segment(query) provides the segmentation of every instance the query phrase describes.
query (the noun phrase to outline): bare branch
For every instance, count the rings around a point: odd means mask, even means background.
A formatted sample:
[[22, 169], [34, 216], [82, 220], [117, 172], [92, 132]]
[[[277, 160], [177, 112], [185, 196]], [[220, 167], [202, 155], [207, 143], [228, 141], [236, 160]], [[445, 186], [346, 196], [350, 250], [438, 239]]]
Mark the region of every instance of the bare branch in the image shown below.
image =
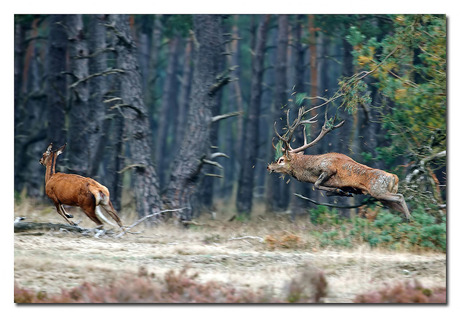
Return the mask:
[[212, 153], [210, 157], [212, 159], [219, 157], [231, 158], [226, 154], [221, 152], [214, 152], [216, 153]]
[[219, 178], [223, 178], [223, 176], [218, 174], [205, 173], [204, 176], [213, 177]]
[[211, 122], [214, 123], [219, 121], [225, 119], [236, 116], [243, 114], [243, 111], [233, 112], [221, 115], [213, 116]]
[[147, 168], [147, 166], [143, 164], [133, 164], [125, 167], [121, 170], [117, 172], [117, 173], [121, 174], [125, 172], [130, 169], [135, 168], [143, 168], [143, 169]]
[[256, 236], [244, 236], [242, 237], [233, 237], [228, 239], [228, 241], [241, 240], [249, 239], [253, 239], [257, 240], [261, 243], [265, 242], [264, 241], [264, 238]]
[[[146, 117], [146, 115], [142, 110], [137, 107], [136, 107], [131, 104], [127, 104], [123, 103], [121, 104], [117, 104], [111, 107], [110, 110], [117, 109], [121, 110], [121, 108], [128, 108], [133, 110], [141, 117]], [[114, 100], [115, 98], [111, 99]]]
[[121, 69], [107, 69], [107, 70], [97, 73], [92, 74], [84, 78], [78, 80], [69, 86], [69, 88], [74, 88], [78, 85], [86, 81], [95, 77], [102, 76], [106, 76], [112, 74], [121, 73], [125, 73], [125, 71]]
[[205, 164], [212, 165], [217, 167], [221, 169], [223, 169], [223, 166], [217, 162], [205, 159], [204, 159], [201, 161]]
[[[157, 215], [163, 214], [169, 212], [180, 211], [185, 209], [188, 207], [182, 207], [184, 208], [172, 209], [162, 210], [148, 215], [138, 220], [131, 225], [125, 228], [126, 231], [138, 225], [144, 221], [152, 217], [159, 216]], [[121, 232], [120, 234], [115, 237], [118, 238], [124, 235], [127, 232]]]

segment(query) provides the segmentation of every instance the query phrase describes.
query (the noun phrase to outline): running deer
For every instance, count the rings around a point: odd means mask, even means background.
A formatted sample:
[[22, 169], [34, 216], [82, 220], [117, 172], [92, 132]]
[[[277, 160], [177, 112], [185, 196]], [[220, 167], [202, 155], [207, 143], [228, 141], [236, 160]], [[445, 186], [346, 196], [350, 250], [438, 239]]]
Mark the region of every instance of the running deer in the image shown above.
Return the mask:
[[[319, 142], [329, 132], [342, 126], [345, 121], [335, 124], [335, 117], [328, 120], [326, 112], [324, 123], [319, 134], [315, 139], [308, 143], [305, 132], [307, 125], [317, 122], [317, 115], [309, 119], [302, 119], [310, 111], [301, 106], [298, 113], [298, 117], [290, 124], [289, 111], [287, 113], [287, 132], [281, 137], [274, 125], [275, 132], [282, 145], [281, 150], [283, 155], [275, 162], [268, 165], [267, 169], [271, 172], [287, 174], [301, 182], [313, 183], [316, 189], [327, 191], [327, 195], [350, 196], [354, 194], [368, 194], [381, 202], [388, 207], [405, 214], [406, 218], [410, 220], [410, 213], [406, 205], [403, 195], [397, 193], [399, 180], [396, 175], [358, 163], [346, 155], [337, 153], [329, 153], [318, 155], [304, 155], [302, 152]], [[304, 144], [296, 149], [290, 146], [296, 129], [303, 124], [303, 132]]]
[[67, 213], [62, 205], [76, 206], [80, 207], [88, 217], [100, 227], [104, 226], [101, 220], [114, 226], [103, 214], [100, 209], [101, 207], [115, 220], [122, 230], [124, 230], [122, 223], [113, 206], [110, 200], [110, 195], [108, 189], [94, 180], [89, 178], [74, 174], [55, 173], [55, 167], [57, 158], [64, 150], [67, 144], [65, 144], [57, 150], [52, 151], [52, 142], [43, 154], [39, 162], [46, 167], [45, 182], [45, 190], [48, 197], [54, 202], [57, 212], [71, 225], [76, 225], [67, 218], [74, 218], [71, 214]]

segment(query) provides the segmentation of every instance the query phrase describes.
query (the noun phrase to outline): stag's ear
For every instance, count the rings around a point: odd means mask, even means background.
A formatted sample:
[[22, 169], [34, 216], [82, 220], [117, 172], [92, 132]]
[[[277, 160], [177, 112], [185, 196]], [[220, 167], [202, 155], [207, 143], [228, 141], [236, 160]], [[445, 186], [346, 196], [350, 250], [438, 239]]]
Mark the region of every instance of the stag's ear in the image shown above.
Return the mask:
[[56, 153], [56, 156], [59, 156], [64, 150], [66, 146], [66, 143], [58, 149]]

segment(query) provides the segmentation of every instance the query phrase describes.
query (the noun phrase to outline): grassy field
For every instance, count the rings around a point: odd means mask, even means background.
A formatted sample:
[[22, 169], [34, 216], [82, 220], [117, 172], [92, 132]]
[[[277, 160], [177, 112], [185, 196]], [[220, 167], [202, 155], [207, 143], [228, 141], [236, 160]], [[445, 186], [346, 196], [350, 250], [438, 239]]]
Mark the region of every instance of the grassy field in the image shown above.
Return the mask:
[[[268, 288], [276, 294], [283, 294], [291, 281], [306, 268], [323, 272], [328, 284], [328, 292], [324, 299], [325, 303], [350, 303], [357, 295], [400, 281], [416, 279], [426, 287], [446, 287], [446, 254], [441, 252], [425, 252], [411, 253], [379, 248], [371, 248], [366, 244], [356, 244], [352, 248], [322, 247], [317, 237], [311, 234], [314, 228], [307, 217], [301, 217], [293, 224], [286, 215], [266, 215], [259, 209], [251, 220], [244, 222], [236, 220], [229, 222], [230, 214], [217, 213], [217, 219], [213, 220], [209, 215], [204, 215], [196, 221], [200, 224], [187, 229], [177, 227], [172, 221], [150, 228], [140, 225], [134, 229], [138, 234], [128, 234], [118, 239], [106, 235], [98, 238], [92, 235], [84, 236], [79, 233], [59, 232], [34, 232], [16, 233], [14, 239], [14, 266], [15, 282], [21, 287], [50, 294], [57, 294], [63, 289], [69, 289], [86, 282], [105, 285], [113, 281], [137, 276], [140, 270], [147, 272], [154, 279], [160, 279], [171, 270], [178, 272], [187, 267], [189, 273], [198, 273], [198, 280], [203, 282], [212, 281], [227, 283], [238, 289], [249, 289]], [[15, 205], [15, 216], [26, 216], [26, 221], [37, 222], [65, 223], [50, 204], [41, 204], [28, 200]], [[79, 225], [90, 229], [95, 225], [78, 209], [68, 210], [74, 214], [76, 221], [82, 220]], [[122, 221], [127, 225], [134, 223], [134, 215], [121, 214]]]

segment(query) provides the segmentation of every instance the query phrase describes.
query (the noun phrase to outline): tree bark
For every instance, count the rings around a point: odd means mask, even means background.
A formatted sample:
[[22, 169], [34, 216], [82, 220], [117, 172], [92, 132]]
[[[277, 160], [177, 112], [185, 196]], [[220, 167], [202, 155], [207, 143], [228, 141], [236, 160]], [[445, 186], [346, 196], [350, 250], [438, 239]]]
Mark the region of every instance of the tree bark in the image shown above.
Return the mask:
[[[68, 138], [69, 146], [69, 171], [76, 174], [84, 176], [88, 176], [90, 161], [90, 147], [88, 142], [90, 135], [90, 121], [98, 119], [90, 116], [89, 97], [89, 85], [88, 81], [82, 81], [70, 90], [69, 134]], [[70, 64], [69, 71], [72, 77], [72, 81], [76, 82], [88, 77], [89, 73], [88, 63], [88, 59], [80, 57], [88, 55], [87, 43], [83, 31], [83, 22], [82, 15], [68, 15], [66, 18], [66, 24], [68, 32], [69, 44], [69, 54]]]
[[177, 79], [179, 43], [179, 38], [175, 35], [169, 42], [168, 62], [167, 63], [166, 76], [163, 87], [163, 93], [160, 113], [159, 114], [158, 126], [155, 155], [160, 185], [160, 189], [164, 187], [171, 155], [168, 151], [168, 138], [171, 134], [170, 131], [174, 130], [174, 125], [171, 121], [172, 116], [178, 115], [174, 111], [177, 107]]
[[251, 89], [251, 95], [249, 107], [244, 129], [244, 151], [242, 151], [242, 158], [237, 195], [237, 210], [239, 214], [251, 215], [254, 185], [255, 166], [258, 154], [259, 124], [259, 119], [261, 104], [262, 87], [264, 68], [264, 59], [267, 33], [270, 15], [264, 15], [261, 18], [258, 26], [252, 64]]
[[194, 69], [191, 93], [192, 97], [187, 122], [187, 128], [182, 143], [174, 161], [169, 184], [166, 191], [165, 202], [169, 207], [189, 207], [181, 216], [181, 220], [190, 220], [192, 215], [190, 204], [191, 196], [195, 190], [202, 166], [210, 145], [210, 128], [212, 121], [212, 109], [216, 104], [216, 94], [212, 94], [210, 90], [216, 82], [220, 64], [222, 43], [221, 30], [221, 17], [217, 15], [194, 15], [193, 20], [196, 39], [196, 53], [194, 57]]
[[[276, 76], [275, 83], [273, 119], [278, 122], [278, 127], [281, 127], [285, 125], [285, 121], [279, 119], [285, 117], [285, 113], [287, 109], [286, 105], [288, 101], [287, 94], [287, 57], [288, 35], [288, 15], [279, 15], [278, 20], [277, 56], [276, 59], [275, 72]], [[273, 175], [270, 179], [272, 190], [272, 194], [269, 198], [269, 210], [274, 211], [278, 211], [285, 210], [289, 203], [289, 184], [286, 184], [286, 179]], [[272, 149], [272, 153], [274, 157], [274, 152]]]
[[194, 53], [193, 46], [193, 42], [191, 36], [187, 41], [185, 49], [183, 67], [183, 73], [180, 84], [180, 89], [178, 101], [178, 105], [177, 122], [175, 136], [176, 134], [176, 141], [184, 137], [187, 117], [189, 106], [190, 95], [192, 78], [193, 72], [192, 62]]
[[66, 56], [67, 36], [64, 29], [65, 15], [50, 15], [49, 20], [49, 28], [47, 60], [47, 90], [46, 88], [48, 111], [48, 130], [47, 134], [49, 141], [60, 146], [66, 142], [66, 132], [64, 128], [65, 122], [65, 111], [67, 99], [66, 94], [66, 78], [64, 74], [66, 70]]
[[113, 15], [109, 24], [107, 24], [109, 30], [113, 31], [117, 39], [115, 47], [117, 58], [116, 60], [117, 68], [124, 71], [120, 76], [120, 96], [122, 100], [117, 106], [123, 114], [125, 121], [127, 144], [129, 146], [131, 163], [133, 174], [134, 191], [136, 200], [136, 209], [139, 216], [145, 216], [153, 212], [159, 211], [161, 207], [161, 203], [158, 188], [158, 181], [156, 173], [151, 160], [150, 133], [150, 129], [147, 110], [142, 97], [141, 84], [141, 79], [137, 60], [136, 47], [130, 32], [127, 15]]
[[17, 137], [20, 133], [22, 129], [22, 100], [21, 96], [22, 86], [22, 76], [24, 68], [24, 58], [25, 44], [24, 46], [25, 32], [22, 21], [15, 21], [14, 30], [14, 133], [15, 137], [14, 142], [14, 167], [15, 171], [14, 178], [14, 190], [18, 192], [23, 188], [23, 179], [21, 173], [24, 164], [22, 160], [24, 153], [19, 150], [20, 146], [24, 141]]
[[[107, 92], [107, 80], [106, 76], [98, 76], [91, 79], [89, 87], [89, 118], [92, 119], [88, 121], [89, 131], [88, 145], [90, 154], [89, 159], [89, 175], [94, 178], [98, 173], [98, 169], [102, 160], [104, 149], [107, 144], [106, 139], [110, 136], [104, 130], [104, 126], [108, 127], [108, 123], [104, 125], [106, 113], [106, 105], [104, 102], [104, 97]], [[105, 50], [107, 46], [106, 35], [106, 30], [103, 24], [106, 20], [106, 15], [90, 15], [89, 31], [91, 35], [88, 42], [89, 48], [88, 52], [91, 57], [89, 60], [89, 74], [95, 74], [100, 73], [107, 69], [107, 54]]]
[[[294, 55], [294, 77], [295, 93], [304, 93], [307, 91], [306, 80], [306, 68], [305, 61], [306, 45], [302, 43], [303, 41], [305, 22], [305, 15], [297, 15], [294, 27], [294, 32], [295, 48], [293, 53]], [[311, 186], [301, 182], [293, 181], [292, 189], [294, 193], [297, 193], [310, 198]], [[294, 219], [296, 211], [302, 209], [307, 205], [307, 201], [296, 198], [293, 198], [291, 203], [293, 213], [292, 215]], [[303, 137], [303, 133], [300, 128], [296, 133], [296, 139], [302, 141]]]

